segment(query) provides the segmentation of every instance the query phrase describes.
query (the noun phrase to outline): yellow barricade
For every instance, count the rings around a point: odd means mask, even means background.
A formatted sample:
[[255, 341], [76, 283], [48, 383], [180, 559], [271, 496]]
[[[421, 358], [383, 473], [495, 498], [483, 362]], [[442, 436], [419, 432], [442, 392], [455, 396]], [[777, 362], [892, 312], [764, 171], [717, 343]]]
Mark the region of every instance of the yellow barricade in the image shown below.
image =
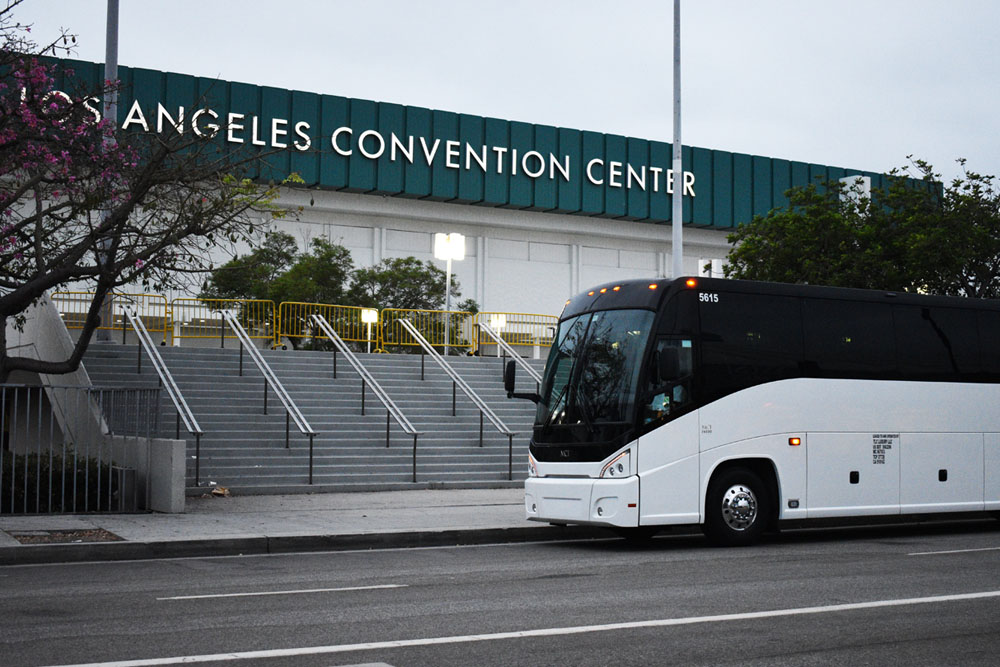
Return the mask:
[[176, 298], [171, 303], [173, 327], [173, 337], [177, 339], [236, 339], [235, 335], [225, 323], [218, 310], [232, 310], [251, 339], [267, 340], [269, 346], [275, 341], [275, 304], [269, 300], [209, 299], [187, 298]]
[[[558, 317], [549, 315], [505, 312], [481, 312], [476, 315], [475, 321], [489, 326], [506, 342], [523, 356], [539, 358], [544, 358], [553, 341], [558, 322]], [[476, 352], [494, 351], [497, 347], [492, 338], [476, 328]]]
[[[109, 322], [102, 322], [97, 329], [124, 331], [126, 333], [132, 329], [127, 320], [122, 309], [124, 305], [132, 305], [150, 334], [154, 340], [168, 341], [171, 327], [170, 314], [166, 298], [162, 295], [148, 294], [130, 294], [114, 293], [107, 296], [111, 303], [111, 318]], [[52, 294], [52, 300], [68, 329], [82, 329], [94, 296], [93, 292], [57, 292]]]
[[379, 349], [386, 351], [393, 346], [420, 346], [400, 324], [399, 320], [408, 319], [428, 341], [432, 346], [444, 348], [445, 343], [445, 319], [449, 319], [449, 347], [472, 352], [475, 346], [475, 335], [473, 331], [474, 317], [473, 313], [462, 311], [421, 310], [411, 309], [394, 309], [390, 308], [381, 310], [379, 323], [380, 343]]
[[[286, 338], [294, 347], [299, 347], [298, 340], [307, 338], [326, 339], [322, 332], [311, 325], [309, 319], [311, 315], [316, 314], [323, 316], [339, 336], [346, 342], [370, 343], [377, 347], [378, 343], [377, 310], [359, 307], [295, 302], [283, 302], [279, 305], [278, 318], [279, 329], [275, 344], [281, 346]], [[372, 315], [372, 323], [365, 323], [363, 317], [365, 311], [370, 311]]]

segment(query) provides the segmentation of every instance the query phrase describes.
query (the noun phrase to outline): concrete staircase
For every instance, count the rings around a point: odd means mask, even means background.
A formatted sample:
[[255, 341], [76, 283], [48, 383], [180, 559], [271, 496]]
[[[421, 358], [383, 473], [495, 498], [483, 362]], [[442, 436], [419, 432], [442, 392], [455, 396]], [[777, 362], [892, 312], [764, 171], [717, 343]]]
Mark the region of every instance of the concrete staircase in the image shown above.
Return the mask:
[[[268, 415], [264, 414], [264, 380], [246, 354], [243, 359], [243, 377], [239, 375], [239, 349], [160, 348], [161, 354], [201, 426], [200, 479], [202, 488], [213, 483], [246, 493], [281, 493], [302, 491], [371, 490], [435, 486], [484, 487], [520, 483], [526, 475], [527, 444], [535, 409], [530, 401], [507, 399], [502, 384], [502, 360], [494, 358], [448, 357], [449, 363], [513, 431], [512, 481], [508, 481], [508, 441], [485, 419], [483, 425], [483, 446], [479, 447], [480, 419], [478, 408], [458, 389], [452, 416], [452, 381], [428, 358], [422, 381], [420, 355], [357, 355], [418, 430], [416, 472], [417, 484], [413, 483], [413, 441], [390, 419], [388, 449], [386, 445], [387, 412], [371, 391], [366, 392], [365, 415], [361, 414], [361, 379], [340, 355], [335, 379], [332, 352], [266, 350], [264, 356], [317, 434], [314, 441], [313, 485], [308, 484], [309, 441], [292, 424], [286, 449], [286, 412], [272, 391], [267, 394]], [[156, 386], [157, 379], [147, 358], [143, 357], [141, 373], [136, 373], [137, 347], [94, 343], [83, 361], [95, 386]], [[176, 412], [164, 391], [161, 401], [160, 432], [163, 437], [175, 437]], [[188, 440], [188, 487], [195, 487], [195, 442], [182, 428], [181, 437]], [[518, 376], [518, 391], [535, 391], [534, 384], [522, 370]], [[530, 361], [541, 372], [543, 361]]]

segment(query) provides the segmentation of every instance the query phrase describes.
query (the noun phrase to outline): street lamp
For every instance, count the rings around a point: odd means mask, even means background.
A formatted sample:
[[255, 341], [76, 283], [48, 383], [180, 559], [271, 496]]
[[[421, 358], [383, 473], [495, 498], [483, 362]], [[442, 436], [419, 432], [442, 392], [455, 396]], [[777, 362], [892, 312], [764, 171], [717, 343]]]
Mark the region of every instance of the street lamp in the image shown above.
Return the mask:
[[449, 351], [450, 329], [450, 312], [451, 308], [450, 291], [452, 260], [463, 260], [465, 255], [465, 235], [454, 233], [446, 234], [437, 232], [434, 237], [434, 255], [436, 259], [447, 261], [446, 270], [445, 329], [444, 353], [446, 357]]
[[[489, 316], [489, 326], [497, 333], [498, 337], [502, 335], [502, 331], [506, 326], [506, 315], [503, 313], [494, 313]], [[501, 347], [499, 343], [497, 345], [497, 357], [501, 357]]]
[[378, 322], [378, 312], [376, 309], [368, 308], [363, 308], [361, 311], [361, 321], [367, 325], [367, 352], [371, 353], [371, 330], [372, 324]]

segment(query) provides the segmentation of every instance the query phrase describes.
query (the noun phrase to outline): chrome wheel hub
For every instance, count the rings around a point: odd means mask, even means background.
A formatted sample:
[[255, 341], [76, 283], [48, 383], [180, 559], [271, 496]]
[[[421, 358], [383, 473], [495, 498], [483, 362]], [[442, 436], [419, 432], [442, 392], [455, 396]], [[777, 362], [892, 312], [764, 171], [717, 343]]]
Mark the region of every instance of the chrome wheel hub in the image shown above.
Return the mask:
[[732, 486], [723, 494], [722, 503], [722, 513], [723, 519], [729, 528], [736, 531], [743, 531], [752, 526], [757, 516], [758, 506], [757, 500], [752, 490], [744, 485], [737, 484]]

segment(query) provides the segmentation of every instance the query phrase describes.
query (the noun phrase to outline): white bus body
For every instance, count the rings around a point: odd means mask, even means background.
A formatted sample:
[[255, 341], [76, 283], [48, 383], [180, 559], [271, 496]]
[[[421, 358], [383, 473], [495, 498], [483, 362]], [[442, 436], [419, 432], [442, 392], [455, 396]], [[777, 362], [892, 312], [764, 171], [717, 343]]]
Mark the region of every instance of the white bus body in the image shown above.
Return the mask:
[[[534, 399], [539, 407], [530, 450], [530, 473], [524, 487], [527, 520], [639, 530], [675, 524], [702, 524], [717, 543], [747, 544], [774, 520], [1000, 510], [1000, 358], [995, 337], [1000, 328], [1000, 303], [806, 287], [764, 285], [708, 279], [685, 280], [696, 296], [684, 294], [685, 278], [652, 285], [628, 283], [598, 288], [567, 303], [540, 394], [515, 395]], [[784, 309], [788, 328], [760, 313], [767, 298]], [[871, 331], [866, 322], [885, 322], [887, 330]], [[840, 325], [838, 312], [853, 320]]]
[[[712, 473], [725, 461], [759, 459], [772, 466], [778, 486], [778, 519], [944, 512], [1000, 510], [1000, 385], [940, 383], [800, 378], [751, 387], [683, 416], [639, 438], [603, 461], [592, 463], [533, 462], [537, 475], [526, 479], [526, 516], [530, 520], [623, 527], [702, 523], [705, 518], [705, 500]], [[627, 450], [629, 467], [617, 478], [598, 478], [603, 467]]]

